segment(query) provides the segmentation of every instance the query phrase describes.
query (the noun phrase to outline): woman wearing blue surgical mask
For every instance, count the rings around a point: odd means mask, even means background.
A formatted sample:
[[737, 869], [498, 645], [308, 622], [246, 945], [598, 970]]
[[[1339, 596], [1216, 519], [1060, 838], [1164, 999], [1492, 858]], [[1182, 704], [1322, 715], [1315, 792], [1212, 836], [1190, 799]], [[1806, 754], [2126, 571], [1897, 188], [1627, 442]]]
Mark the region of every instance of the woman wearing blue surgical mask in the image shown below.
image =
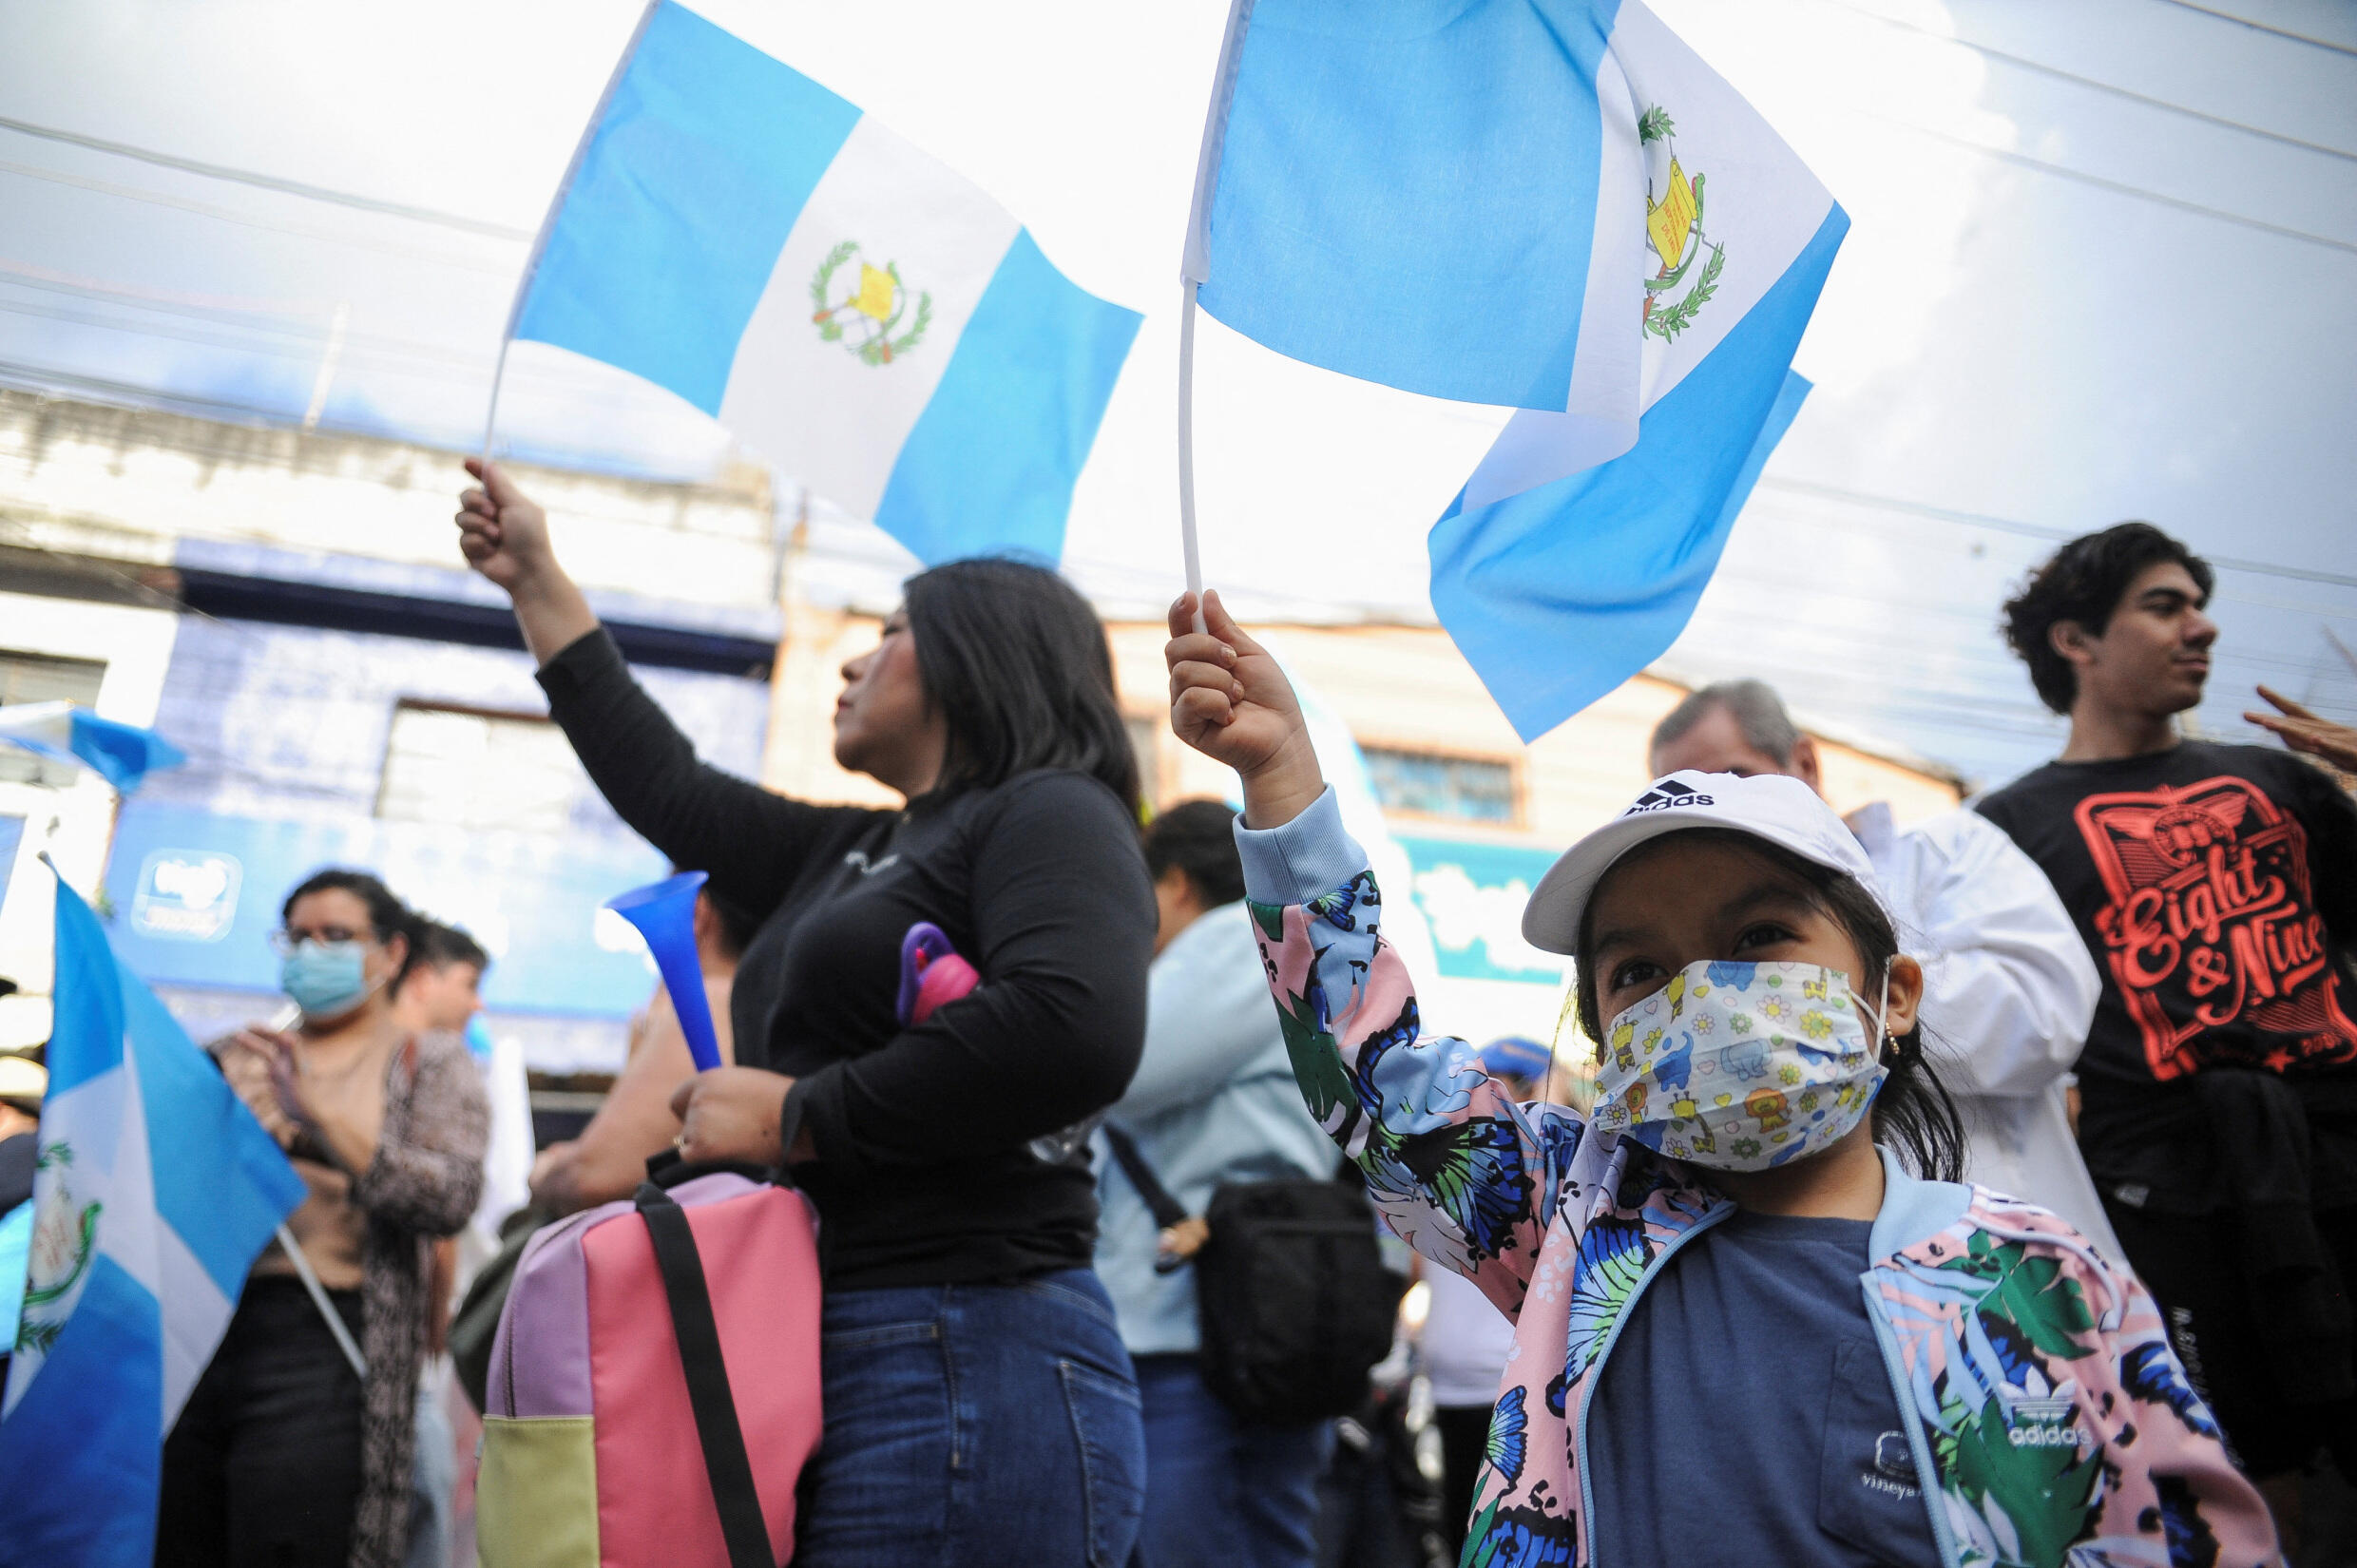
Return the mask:
[[255, 1561], [316, 1568], [389, 1568], [403, 1561], [411, 1519], [415, 1386], [431, 1317], [428, 1241], [462, 1228], [479, 1198], [489, 1118], [480, 1078], [461, 1035], [444, 1030], [410, 1031], [396, 1017], [392, 995], [411, 961], [415, 918], [374, 875], [331, 869], [311, 876], [286, 898], [278, 940], [282, 987], [297, 1017], [287, 1028], [250, 1026], [212, 1047], [229, 1081], [305, 1179], [309, 1195], [286, 1223], [297, 1251], [274, 1243], [254, 1265], [227, 1330], [166, 1441], [155, 1558], [158, 1568], [220, 1568]]
[[1173, 606], [1169, 649], [1176, 733], [1241, 774], [1245, 808], [1238, 836], [1272, 987], [1311, 1111], [1358, 1164], [1378, 1208], [1428, 1260], [1469, 1277], [1516, 1326], [1472, 1507], [1466, 1560], [1500, 1564], [2046, 1564], [2275, 1562], [2277, 1545], [2258, 1494], [2233, 1468], [2144, 1288], [2048, 1212], [1958, 1182], [1958, 1127], [1920, 1048], [1921, 969], [1898, 946], [1857, 841], [1807, 786], [1780, 777], [1671, 774], [1564, 854], [1530, 900], [1524, 938], [1574, 960], [1581, 1023], [1600, 1042], [1594, 1113], [1513, 1100], [1462, 1042], [1425, 1034], [1408, 975], [1378, 932], [1381, 892], [1341, 823], [1283, 674], [1212, 599]]

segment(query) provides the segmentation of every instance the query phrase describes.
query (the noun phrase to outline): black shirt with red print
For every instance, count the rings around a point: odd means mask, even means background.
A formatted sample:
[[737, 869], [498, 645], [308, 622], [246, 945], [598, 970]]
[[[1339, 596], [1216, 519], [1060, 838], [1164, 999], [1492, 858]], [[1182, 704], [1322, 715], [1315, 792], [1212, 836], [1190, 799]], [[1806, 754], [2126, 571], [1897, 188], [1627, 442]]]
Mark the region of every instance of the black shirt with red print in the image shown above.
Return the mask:
[[2272, 748], [2185, 741], [2164, 752], [2101, 761], [2047, 763], [1978, 803], [2049, 876], [2103, 973], [2103, 993], [2077, 1068], [2082, 1092], [2081, 1149], [2099, 1186], [2132, 1203], [2163, 1211], [2206, 1213], [2219, 1202], [2211, 1147], [2191, 1078], [2222, 1066], [2276, 1072], [2300, 1085], [2311, 1130], [2313, 1195], [2320, 1204], [2357, 1203], [2357, 991], [2348, 958], [2357, 938], [2357, 805], [2328, 775], [2297, 756]]

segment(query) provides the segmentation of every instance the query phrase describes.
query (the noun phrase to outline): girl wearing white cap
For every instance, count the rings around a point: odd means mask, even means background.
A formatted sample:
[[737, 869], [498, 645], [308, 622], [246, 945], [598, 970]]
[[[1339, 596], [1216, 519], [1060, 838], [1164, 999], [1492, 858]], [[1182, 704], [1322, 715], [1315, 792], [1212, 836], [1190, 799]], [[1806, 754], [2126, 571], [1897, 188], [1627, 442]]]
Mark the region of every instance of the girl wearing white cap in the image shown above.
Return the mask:
[[1183, 740], [1239, 772], [1246, 807], [1237, 834], [1267, 970], [1309, 1108], [1359, 1168], [1388, 1222], [1430, 1260], [1470, 1277], [1517, 1326], [1463, 1560], [1479, 1568], [1640, 1564], [2257, 1564], [2278, 1560], [2266, 1509], [2233, 1466], [2144, 1289], [2048, 1212], [1954, 1180], [1961, 1149], [1953, 1111], [1922, 1057], [1919, 965], [1901, 953], [1857, 840], [1803, 783], [1777, 776], [1672, 774], [1565, 853], [1524, 912], [1525, 938], [1574, 959], [1582, 1024], [1602, 1045], [1595, 1112], [1513, 1101], [1461, 1041], [1425, 1034], [1407, 972], [1378, 932], [1381, 890], [1342, 826], [1284, 676], [1208, 595], [1198, 633], [1192, 597], [1171, 610], [1172, 726]]

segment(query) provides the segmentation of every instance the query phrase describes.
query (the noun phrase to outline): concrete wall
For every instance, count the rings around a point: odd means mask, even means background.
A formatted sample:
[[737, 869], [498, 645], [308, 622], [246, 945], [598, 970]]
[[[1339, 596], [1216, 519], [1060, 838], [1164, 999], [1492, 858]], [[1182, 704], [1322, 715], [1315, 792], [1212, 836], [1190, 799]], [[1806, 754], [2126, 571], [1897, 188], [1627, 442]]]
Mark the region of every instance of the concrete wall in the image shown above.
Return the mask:
[[[0, 543], [86, 554], [115, 562], [169, 564], [179, 539], [282, 545], [325, 555], [446, 567], [459, 565], [452, 514], [468, 479], [455, 453], [383, 439], [234, 425], [0, 391]], [[767, 474], [750, 468], [712, 485], [680, 485], [516, 467], [510, 471], [549, 510], [559, 550], [584, 586], [624, 590], [709, 606], [769, 606], [774, 532]]]

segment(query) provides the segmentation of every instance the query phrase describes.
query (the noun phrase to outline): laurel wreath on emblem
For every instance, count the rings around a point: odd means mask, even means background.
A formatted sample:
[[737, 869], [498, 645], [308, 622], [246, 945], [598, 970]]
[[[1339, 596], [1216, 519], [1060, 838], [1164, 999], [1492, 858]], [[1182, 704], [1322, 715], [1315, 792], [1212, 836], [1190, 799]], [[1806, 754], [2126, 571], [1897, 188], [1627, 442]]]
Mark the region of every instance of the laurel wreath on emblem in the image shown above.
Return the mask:
[[839, 301], [832, 296], [831, 284], [835, 273], [861, 250], [856, 240], [844, 240], [830, 250], [811, 280], [810, 291], [814, 308], [813, 319], [823, 341], [844, 343], [865, 365], [883, 366], [919, 345], [931, 324], [930, 292], [919, 292], [909, 328], [894, 337], [893, 331], [908, 313], [908, 292], [893, 261], [877, 270], [891, 281], [891, 306], [881, 317], [864, 305], [865, 288]]
[[[1702, 307], [1715, 296], [1724, 262], [1724, 243], [1712, 244], [1703, 227], [1706, 176], [1697, 173], [1688, 184], [1673, 155], [1670, 182], [1661, 201], [1652, 201], [1649, 179], [1648, 220], [1662, 207], [1679, 200], [1691, 201], [1692, 218], [1678, 239], [1693, 239], [1691, 248], [1681, 243], [1675, 263], [1665, 257], [1660, 273], [1643, 281], [1646, 297], [1642, 330], [1670, 342], [1691, 324]], [[1656, 141], [1675, 141], [1675, 123], [1661, 105], [1650, 105], [1638, 119], [1640, 144]], [[1667, 302], [1657, 298], [1684, 282], [1697, 259], [1703, 261], [1701, 270], [1685, 295]]]
[[[67, 1297], [87, 1271], [96, 1252], [97, 1228], [103, 1205], [95, 1200], [81, 1205], [77, 1214], [71, 1193], [53, 1188], [51, 1200], [36, 1220], [33, 1267], [29, 1268], [15, 1348], [46, 1353], [61, 1332], [64, 1320], [45, 1321], [36, 1316], [38, 1310]], [[72, 1166], [72, 1146], [61, 1140], [36, 1150], [35, 1171]]]

